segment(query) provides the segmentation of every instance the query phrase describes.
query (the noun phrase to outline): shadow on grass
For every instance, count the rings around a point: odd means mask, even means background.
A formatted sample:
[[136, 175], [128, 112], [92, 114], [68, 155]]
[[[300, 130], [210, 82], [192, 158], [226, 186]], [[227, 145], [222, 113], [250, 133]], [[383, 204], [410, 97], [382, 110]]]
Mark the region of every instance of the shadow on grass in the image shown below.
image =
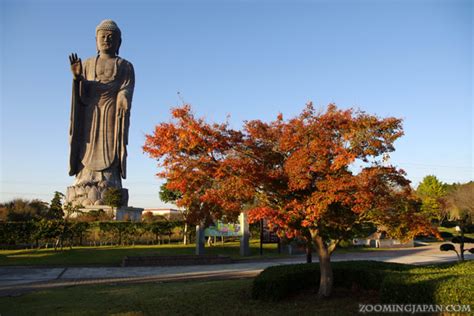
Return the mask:
[[372, 301], [374, 299], [362, 292], [355, 294], [348, 291], [336, 289], [332, 298], [325, 300], [318, 300], [313, 292], [302, 293], [292, 298], [279, 302], [263, 302], [252, 300], [250, 296], [251, 279], [239, 280], [184, 282], [179, 282], [156, 284], [84, 286], [38, 292], [12, 298], [0, 298], [0, 313], [7, 315], [31, 315], [40, 310], [42, 314], [58, 314], [97, 315], [111, 314], [130, 315], [349, 315], [357, 313], [359, 303]]

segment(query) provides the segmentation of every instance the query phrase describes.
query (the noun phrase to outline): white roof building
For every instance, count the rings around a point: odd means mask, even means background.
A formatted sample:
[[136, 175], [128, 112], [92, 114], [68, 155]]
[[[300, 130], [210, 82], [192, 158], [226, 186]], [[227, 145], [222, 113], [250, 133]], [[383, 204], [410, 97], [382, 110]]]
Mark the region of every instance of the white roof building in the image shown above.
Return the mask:
[[145, 213], [149, 212], [156, 216], [156, 215], [166, 217], [168, 220], [173, 219], [171, 220], [183, 219], [183, 212], [177, 209], [167, 208], [145, 208], [142, 213], [142, 217]]

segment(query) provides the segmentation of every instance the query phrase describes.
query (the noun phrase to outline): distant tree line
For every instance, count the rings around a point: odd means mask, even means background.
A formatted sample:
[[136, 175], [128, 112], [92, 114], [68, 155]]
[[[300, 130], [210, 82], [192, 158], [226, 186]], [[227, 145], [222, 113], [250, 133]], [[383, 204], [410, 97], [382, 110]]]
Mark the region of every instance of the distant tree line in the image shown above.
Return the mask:
[[67, 247], [87, 245], [92, 246], [113, 245], [158, 244], [166, 241], [170, 243], [172, 239], [182, 239], [184, 222], [180, 220], [169, 220], [164, 217], [146, 214], [142, 222], [120, 221], [114, 221], [112, 213], [101, 209], [82, 212], [79, 206], [74, 206], [69, 203], [62, 205], [63, 193], [55, 192], [54, 197], [49, 204], [40, 200], [15, 199], [5, 203], [0, 204], [0, 247], [7, 248], [38, 247], [50, 247], [55, 249]]
[[473, 224], [474, 218], [474, 182], [449, 184], [441, 182], [435, 175], [427, 175], [421, 182], [416, 189], [416, 193], [421, 202], [421, 210], [426, 217], [430, 218], [433, 224], [445, 226], [454, 225], [460, 226], [460, 228], [466, 227]]
[[[449, 184], [444, 183], [439, 180], [433, 175], [429, 175], [424, 178], [417, 188], [417, 194], [421, 201], [421, 209], [428, 218], [430, 218], [433, 224], [446, 227], [455, 227], [458, 235], [454, 237], [452, 233], [442, 232], [441, 236], [446, 239], [451, 237], [451, 243], [443, 244], [439, 247], [441, 251], [454, 251], [460, 261], [464, 260], [464, 253], [469, 252], [474, 253], [474, 248], [465, 247], [466, 244], [473, 243], [474, 239], [464, 235], [474, 232], [474, 182]], [[455, 244], [459, 244], [459, 251], [456, 249]]]
[[42, 220], [36, 220], [17, 222], [0, 222], [0, 247], [5, 248], [46, 248], [63, 249], [63, 247], [84, 246], [125, 245], [171, 243], [172, 239], [181, 241], [182, 237], [182, 230], [183, 222], [178, 221], [142, 222], [119, 221], [91, 222], [52, 220], [40, 219]]

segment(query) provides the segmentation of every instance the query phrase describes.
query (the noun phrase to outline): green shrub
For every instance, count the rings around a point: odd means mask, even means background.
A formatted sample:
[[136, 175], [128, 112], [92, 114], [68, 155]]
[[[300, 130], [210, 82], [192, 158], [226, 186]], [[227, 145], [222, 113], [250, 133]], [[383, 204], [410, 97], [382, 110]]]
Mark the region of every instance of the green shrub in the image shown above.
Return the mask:
[[[371, 261], [347, 261], [332, 263], [334, 279], [334, 287], [351, 288], [380, 291], [382, 303], [427, 304], [474, 304], [474, 261], [426, 266], [421, 267], [409, 265]], [[318, 263], [306, 264], [288, 265], [269, 267], [254, 279], [252, 293], [254, 299], [278, 301], [306, 289], [317, 289], [319, 285], [320, 272]]]
[[464, 232], [467, 233], [474, 233], [474, 224], [469, 224], [464, 227]]
[[389, 263], [374, 261], [347, 261], [345, 262], [339, 262], [333, 263], [334, 286], [348, 288], [360, 288], [366, 290], [379, 290], [383, 280], [387, 275], [393, 271], [405, 271], [413, 266], [394, 263]]
[[276, 301], [280, 300], [286, 297], [291, 293], [300, 291], [309, 288], [316, 287], [319, 282], [319, 264], [296, 264], [294, 265], [287, 265], [270, 267], [261, 272], [254, 280], [252, 288], [252, 298], [256, 299]]
[[[94, 242], [116, 244], [129, 244], [137, 242], [142, 242], [141, 237], [148, 233], [153, 235], [155, 242], [163, 235], [171, 237], [174, 228], [180, 226], [184, 223], [180, 221], [165, 221], [148, 223], [140, 222], [118, 221], [104, 221], [88, 222], [72, 220], [65, 221], [64, 219], [59, 220], [41, 219], [21, 222], [0, 222], [0, 248], [40, 246], [51, 242], [59, 238], [67, 240], [70, 245], [81, 245], [89, 240]], [[146, 241], [154, 239], [147, 236]], [[81, 219], [87, 219], [85, 216]]]
[[440, 236], [444, 239], [452, 238], [453, 236], [453, 234], [449, 232], [440, 232]]
[[0, 246], [16, 245], [23, 244], [28, 244], [34, 242], [34, 236], [37, 229], [37, 224], [33, 221], [25, 221], [23, 222], [0, 222]]
[[404, 272], [396, 272], [391, 274], [384, 279], [381, 288], [381, 299], [382, 303], [427, 304], [473, 304], [474, 300], [474, 261], [468, 261], [452, 264], [436, 265], [414, 268]]
[[444, 221], [441, 223], [441, 227], [449, 228], [453, 228], [457, 226], [457, 223], [454, 221]]
[[[311, 264], [303, 264], [276, 266], [267, 268], [258, 276], [254, 279], [252, 291], [252, 297], [255, 299], [277, 301], [287, 297], [292, 294], [296, 294], [302, 290], [311, 288], [318, 289], [320, 277], [319, 263], [313, 263]], [[335, 287], [371, 289], [378, 290], [387, 273], [394, 271], [405, 271], [412, 266], [393, 263], [388, 263], [373, 261], [347, 261], [332, 263]]]

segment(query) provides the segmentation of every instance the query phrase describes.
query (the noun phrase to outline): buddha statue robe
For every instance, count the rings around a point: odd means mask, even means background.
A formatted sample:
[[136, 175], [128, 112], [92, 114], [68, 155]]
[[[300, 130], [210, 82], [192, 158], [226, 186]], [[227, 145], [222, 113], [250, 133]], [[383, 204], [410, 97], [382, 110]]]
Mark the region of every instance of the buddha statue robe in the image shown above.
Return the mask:
[[73, 85], [70, 133], [70, 162], [69, 175], [76, 175], [75, 185], [96, 184], [105, 187], [114, 187], [121, 188], [121, 178], [126, 178], [126, 164], [130, 110], [134, 87], [134, 71], [131, 63], [117, 56], [102, 65], [98, 65], [101, 60], [96, 56], [87, 60], [83, 65], [82, 80], [74, 80]]

